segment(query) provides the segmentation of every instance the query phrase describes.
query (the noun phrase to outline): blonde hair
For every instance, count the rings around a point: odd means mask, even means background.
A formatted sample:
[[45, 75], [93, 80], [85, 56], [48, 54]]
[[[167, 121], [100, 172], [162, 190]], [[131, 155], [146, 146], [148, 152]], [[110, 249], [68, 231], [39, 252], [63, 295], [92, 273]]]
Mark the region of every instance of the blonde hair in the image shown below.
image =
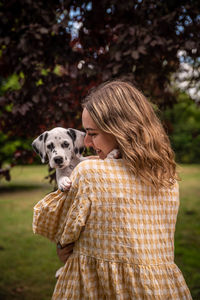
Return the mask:
[[83, 101], [83, 107], [86, 108], [98, 128], [105, 132], [113, 135], [116, 139], [122, 158], [131, 171], [144, 183], [149, 185], [156, 189], [163, 187], [168, 187], [172, 186], [177, 178], [176, 173], [176, 164], [174, 160], [174, 154], [171, 148], [169, 140], [165, 132], [150, 103], [141, 92], [134, 87], [131, 83], [118, 80], [107, 82], [92, 90]]

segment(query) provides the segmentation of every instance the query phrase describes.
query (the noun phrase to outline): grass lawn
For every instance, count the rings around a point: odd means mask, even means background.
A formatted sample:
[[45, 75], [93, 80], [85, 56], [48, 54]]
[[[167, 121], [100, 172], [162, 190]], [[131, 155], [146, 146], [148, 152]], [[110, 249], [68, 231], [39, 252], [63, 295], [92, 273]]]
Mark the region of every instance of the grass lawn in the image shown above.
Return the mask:
[[[32, 217], [33, 207], [44, 195], [53, 189], [44, 178], [47, 173], [47, 166], [17, 166], [12, 171], [12, 181], [9, 183], [2, 181], [0, 185], [0, 262], [1, 269], [0, 276], [0, 299], [7, 300], [46, 300], [51, 299], [52, 292], [56, 281], [54, 277], [56, 271], [61, 265], [56, 255], [55, 245], [46, 239], [32, 233]], [[200, 165], [185, 165], [180, 167], [180, 173], [182, 180], [180, 183], [180, 195], [181, 201], [176, 230], [175, 243], [175, 259], [182, 272], [191, 291], [194, 300], [200, 299], [200, 184]]]
[[182, 180], [180, 182], [180, 208], [177, 222], [175, 238], [175, 260], [177, 264], [181, 270], [193, 296], [193, 300], [200, 300], [200, 165], [184, 165], [179, 168], [180, 176]]
[[53, 189], [44, 178], [47, 174], [47, 167], [41, 166], [22, 166], [16, 167], [12, 170], [12, 179], [11, 183], [1, 182], [0, 189], [0, 226], [1, 230], [0, 235], [0, 264], [1, 268], [0, 277], [0, 299], [7, 300], [15, 299], [26, 300], [44, 300], [51, 299], [53, 288], [56, 282], [54, 276], [55, 272], [61, 265], [57, 258], [55, 245], [46, 239], [38, 235], [34, 235], [32, 231], [32, 226], [33, 206], [47, 193]]

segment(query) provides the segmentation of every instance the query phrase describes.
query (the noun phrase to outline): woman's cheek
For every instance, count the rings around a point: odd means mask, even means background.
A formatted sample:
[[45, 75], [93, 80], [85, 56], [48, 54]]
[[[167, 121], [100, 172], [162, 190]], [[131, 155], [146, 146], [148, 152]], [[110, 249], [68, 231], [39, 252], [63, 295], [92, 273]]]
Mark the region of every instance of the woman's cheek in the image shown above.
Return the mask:
[[93, 139], [93, 143], [96, 147], [97, 149], [99, 144], [98, 138], [99, 137], [94, 137]]

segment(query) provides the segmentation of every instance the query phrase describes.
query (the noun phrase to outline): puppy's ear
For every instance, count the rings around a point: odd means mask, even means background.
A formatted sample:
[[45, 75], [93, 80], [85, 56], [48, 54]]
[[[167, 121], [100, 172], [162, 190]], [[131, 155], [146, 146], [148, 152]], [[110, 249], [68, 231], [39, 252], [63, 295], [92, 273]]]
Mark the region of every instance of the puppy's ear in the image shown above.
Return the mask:
[[76, 137], [76, 132], [77, 130], [70, 128], [67, 130], [67, 133], [71, 138], [73, 142], [73, 144], [76, 140], [77, 136]]
[[48, 157], [45, 149], [47, 148], [45, 146], [48, 135], [48, 131], [46, 131], [39, 136], [33, 141], [32, 146], [35, 152], [40, 156], [42, 163], [44, 163], [48, 161]]
[[67, 128], [67, 133], [71, 138], [73, 142], [74, 147], [74, 151], [77, 157], [80, 157], [83, 152], [85, 148], [84, 149], [84, 144], [85, 132], [80, 131], [75, 129], [69, 128], [68, 130]]

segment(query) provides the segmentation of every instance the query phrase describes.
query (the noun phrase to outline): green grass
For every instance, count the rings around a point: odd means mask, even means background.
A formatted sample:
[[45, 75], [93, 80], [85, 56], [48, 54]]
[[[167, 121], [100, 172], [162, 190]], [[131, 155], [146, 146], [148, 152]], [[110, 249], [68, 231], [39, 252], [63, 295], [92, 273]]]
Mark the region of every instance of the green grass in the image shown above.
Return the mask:
[[180, 176], [182, 180], [180, 182], [180, 206], [177, 223], [176, 229], [175, 240], [175, 260], [184, 275], [184, 277], [191, 291], [194, 300], [200, 300], [200, 165], [185, 165], [180, 167]]
[[47, 173], [47, 167], [34, 166], [32, 167], [15, 167], [12, 171], [12, 175], [13, 181], [10, 183], [2, 182], [0, 186], [0, 264], [1, 268], [0, 277], [0, 299], [7, 300], [15, 299], [26, 300], [45, 300], [50, 299], [56, 282], [54, 275], [57, 269], [61, 264], [57, 258], [55, 245], [46, 239], [32, 233], [32, 227], [33, 206], [47, 193], [53, 189], [44, 178]]
[[[12, 181], [9, 183], [2, 181], [0, 185], [0, 264], [1, 268], [0, 277], [0, 299], [7, 300], [46, 300], [50, 299], [56, 282], [54, 276], [56, 271], [61, 265], [57, 258], [55, 245], [46, 239], [32, 233], [32, 222], [33, 206], [47, 193], [53, 189], [44, 178], [47, 174], [47, 166], [26, 166], [22, 167], [18, 166], [12, 170]], [[185, 165], [180, 167], [180, 173], [182, 180], [180, 183], [180, 208], [177, 222], [175, 240], [175, 261], [183, 273], [186, 281], [191, 291], [194, 300], [200, 299], [200, 184], [200, 165]]]

